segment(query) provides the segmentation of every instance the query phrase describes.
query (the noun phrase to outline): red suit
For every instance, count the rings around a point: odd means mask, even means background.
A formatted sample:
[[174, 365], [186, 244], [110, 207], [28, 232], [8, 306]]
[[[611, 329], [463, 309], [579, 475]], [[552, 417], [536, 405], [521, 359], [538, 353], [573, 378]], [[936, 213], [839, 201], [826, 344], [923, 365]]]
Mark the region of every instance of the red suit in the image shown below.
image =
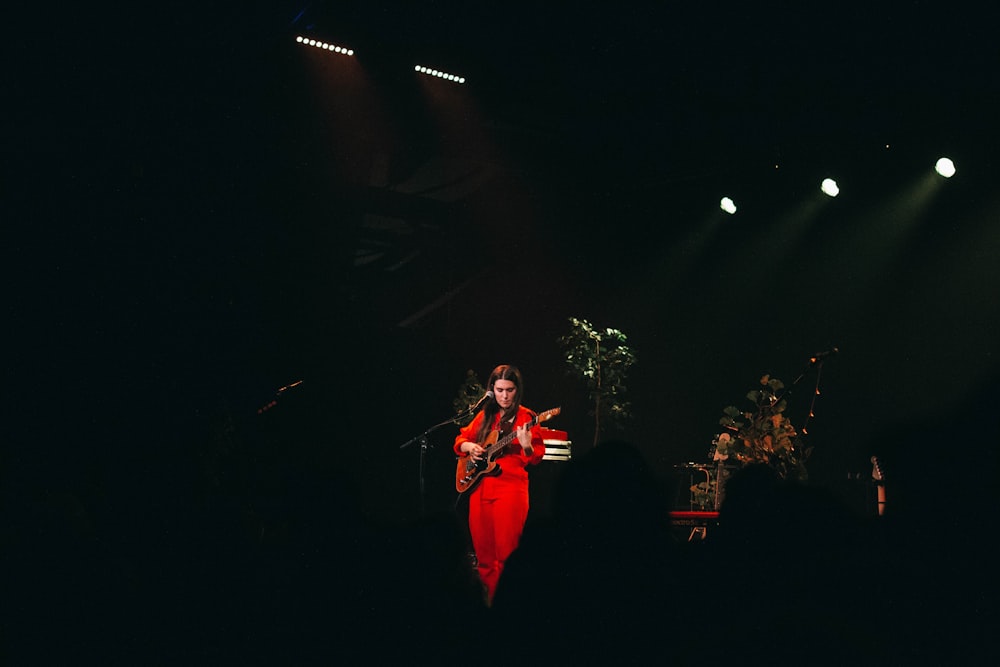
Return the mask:
[[[491, 602], [506, 560], [516, 548], [522, 533], [529, 509], [529, 480], [526, 466], [539, 463], [544, 455], [544, 446], [538, 424], [531, 428], [533, 453], [529, 456], [525, 455], [516, 437], [503, 455], [495, 460], [501, 470], [500, 475], [483, 475], [469, 495], [469, 527], [476, 556], [478, 573], [487, 590], [488, 598]], [[484, 418], [483, 412], [479, 412], [470, 424], [461, 429], [453, 447], [456, 454], [463, 457], [468, 455], [459, 451], [462, 441], [474, 441]], [[507, 433], [535, 418], [534, 412], [520, 406], [512, 430], [507, 423], [502, 432]], [[492, 431], [500, 428], [498, 415]]]

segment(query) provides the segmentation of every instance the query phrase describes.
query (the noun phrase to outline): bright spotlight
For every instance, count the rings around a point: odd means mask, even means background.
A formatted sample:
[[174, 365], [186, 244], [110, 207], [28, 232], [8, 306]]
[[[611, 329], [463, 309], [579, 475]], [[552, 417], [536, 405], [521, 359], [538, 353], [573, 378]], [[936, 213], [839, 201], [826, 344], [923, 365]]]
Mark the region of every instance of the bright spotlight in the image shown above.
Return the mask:
[[826, 194], [831, 197], [836, 197], [839, 193], [839, 188], [837, 184], [833, 179], [828, 178], [824, 179], [821, 185], [821, 190]]
[[952, 177], [956, 171], [954, 164], [949, 158], [943, 157], [937, 161], [935, 168], [937, 173], [946, 178]]
[[724, 211], [730, 214], [735, 214], [737, 208], [735, 204], [731, 198], [727, 197], [723, 197], [720, 202], [720, 208]]

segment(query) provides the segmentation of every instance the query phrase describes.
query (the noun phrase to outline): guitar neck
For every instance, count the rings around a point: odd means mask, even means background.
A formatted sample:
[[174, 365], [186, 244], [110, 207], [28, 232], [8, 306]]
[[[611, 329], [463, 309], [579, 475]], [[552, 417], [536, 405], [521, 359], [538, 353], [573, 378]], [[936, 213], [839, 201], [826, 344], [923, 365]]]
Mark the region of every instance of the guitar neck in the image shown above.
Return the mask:
[[[486, 456], [491, 456], [497, 452], [506, 448], [513, 440], [516, 436], [516, 430], [512, 430], [511, 432], [500, 438], [494, 444], [489, 446], [486, 450]], [[525, 425], [529, 428], [531, 428], [538, 424], [539, 419], [537, 415]]]

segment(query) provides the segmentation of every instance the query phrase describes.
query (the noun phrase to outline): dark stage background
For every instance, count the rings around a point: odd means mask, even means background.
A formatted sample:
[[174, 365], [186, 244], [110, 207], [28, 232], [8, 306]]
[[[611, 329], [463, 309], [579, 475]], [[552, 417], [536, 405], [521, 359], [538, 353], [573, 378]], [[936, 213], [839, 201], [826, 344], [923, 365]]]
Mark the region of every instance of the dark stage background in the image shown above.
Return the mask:
[[[705, 460], [724, 406], [739, 403], [764, 372], [789, 382], [809, 370], [790, 398], [793, 423], [802, 424], [816, 377], [808, 358], [832, 347], [809, 428], [812, 479], [863, 505], [869, 459], [898, 434], [935, 424], [983, 422], [985, 415], [963, 411], [994, 380], [997, 364], [1000, 227], [997, 220], [995, 43], [977, 10], [909, 2], [891, 8], [855, 2], [829, 11], [727, 2], [702, 9], [656, 2], [620, 7], [508, 2], [491, 9], [462, 3], [261, 3], [27, 14], [11, 44], [21, 55], [7, 76], [18, 105], [8, 110], [6, 198], [11, 301], [6, 322], [16, 337], [8, 362], [15, 427], [5, 465], [15, 506], [74, 503], [109, 535], [150, 546], [220, 506], [278, 512], [290, 496], [329, 493], [380, 521], [403, 519], [452, 506], [452, 426], [433, 431], [422, 469], [419, 448], [400, 445], [453, 415], [452, 402], [468, 369], [484, 379], [496, 363], [516, 363], [526, 375], [528, 406], [564, 410], [550, 426], [568, 431], [578, 453], [594, 439], [583, 386], [567, 374], [556, 340], [575, 316], [626, 332], [639, 360], [627, 382], [636, 417], [619, 436], [636, 444], [664, 480], [678, 463]], [[921, 455], [940, 462], [942, 486], [974, 464], [975, 447], [964, 438], [942, 439]], [[536, 473], [534, 503], [544, 513], [560, 464], [547, 462]], [[414, 76], [417, 61], [466, 74], [465, 87]], [[353, 60], [300, 45], [297, 33], [355, 47]], [[942, 154], [956, 160], [957, 176], [936, 181], [931, 167]], [[828, 201], [817, 191], [823, 177], [836, 177], [844, 192]], [[731, 219], [718, 212], [717, 201], [728, 193], [741, 208]], [[265, 411], [280, 388], [301, 380]]]

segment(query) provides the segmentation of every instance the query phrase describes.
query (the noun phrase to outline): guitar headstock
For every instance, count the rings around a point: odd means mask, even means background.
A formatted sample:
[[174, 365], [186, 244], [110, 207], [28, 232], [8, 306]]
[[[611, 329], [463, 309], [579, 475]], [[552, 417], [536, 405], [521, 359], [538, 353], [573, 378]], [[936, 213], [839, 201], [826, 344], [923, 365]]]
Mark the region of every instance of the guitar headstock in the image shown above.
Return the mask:
[[547, 421], [552, 418], [559, 415], [561, 412], [561, 407], [557, 407], [538, 414], [537, 419], [537, 423], [541, 423]]
[[871, 461], [873, 465], [872, 475], [872, 479], [877, 482], [881, 482], [884, 481], [884, 475], [879, 461], [877, 456], [872, 456]]

